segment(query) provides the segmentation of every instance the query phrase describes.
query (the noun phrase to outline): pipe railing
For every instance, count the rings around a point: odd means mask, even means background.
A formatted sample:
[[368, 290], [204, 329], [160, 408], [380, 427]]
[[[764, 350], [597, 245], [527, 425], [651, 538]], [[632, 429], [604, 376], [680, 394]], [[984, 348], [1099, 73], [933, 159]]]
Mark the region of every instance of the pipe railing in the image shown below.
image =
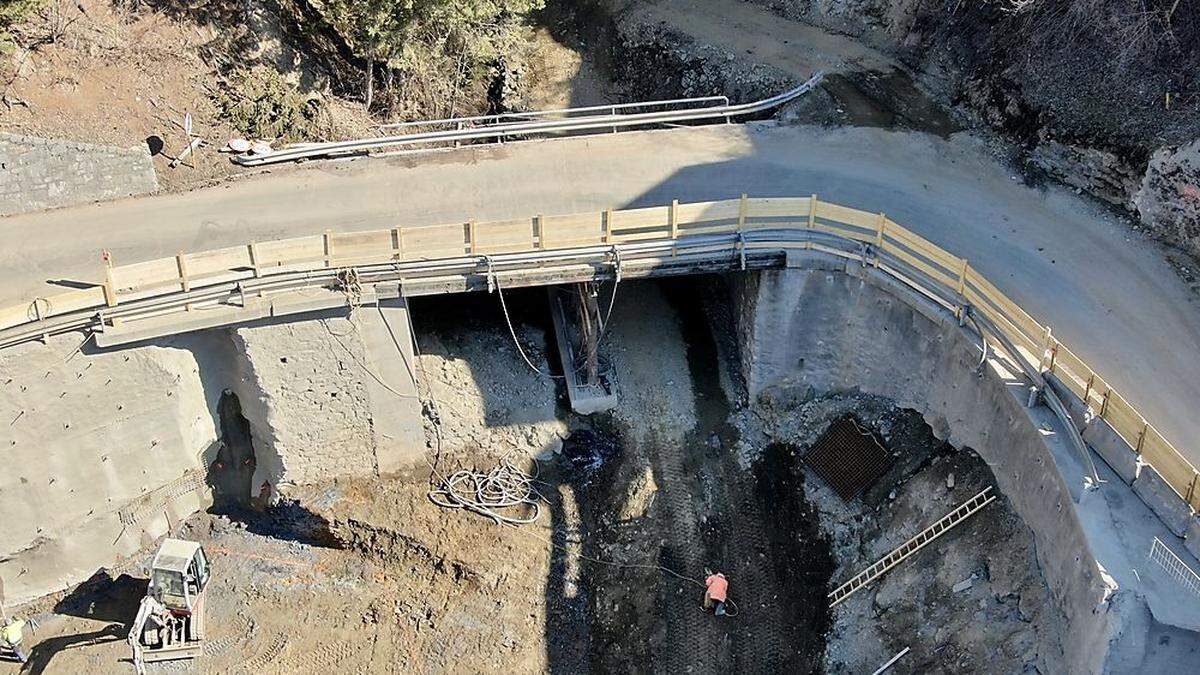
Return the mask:
[[784, 104], [808, 92], [820, 82], [823, 74], [817, 73], [802, 85], [768, 98], [749, 103], [623, 114], [612, 113], [573, 118], [504, 122], [481, 127], [431, 131], [400, 135], [321, 143], [303, 143], [262, 154], [242, 154], [233, 157], [233, 161], [244, 166], [256, 166], [307, 159], [338, 156], [435, 144], [482, 140], [497, 140], [515, 136], [531, 137], [583, 131], [614, 130], [639, 126], [670, 124], [739, 117], [765, 112]]
[[493, 125], [503, 120], [526, 121], [533, 119], [574, 117], [581, 114], [607, 111], [615, 115], [617, 111], [641, 108], [696, 105], [707, 103], [719, 103], [724, 106], [729, 106], [729, 98], [724, 95], [599, 105], [520, 112], [510, 112], [486, 115], [388, 123], [377, 125], [377, 129], [404, 129], [416, 127], [441, 126], [453, 126], [460, 129], [470, 126]]
[[336, 233], [262, 242], [120, 266], [104, 265], [104, 284], [35, 300], [0, 312], [0, 348], [52, 334], [83, 330], [114, 330], [150, 317], [185, 317], [194, 309], [239, 305], [248, 294], [266, 296], [300, 288], [336, 287], [338, 270], [354, 267], [368, 284], [397, 280], [406, 287], [439, 280], [473, 280], [479, 288], [490, 271], [515, 277], [536, 270], [540, 279], [565, 278], [567, 274], [609, 275], [613, 260], [644, 276], [663, 273], [672, 266], [702, 262], [723, 269], [776, 264], [780, 253], [790, 250], [818, 250], [869, 266], [900, 280], [961, 318], [977, 318], [1036, 384], [1050, 375], [1121, 436], [1142, 462], [1150, 464], [1192, 509], [1200, 508], [1200, 472], [1110, 384], [968, 263], [879, 213], [871, 213], [818, 200], [812, 197], [735, 199], [566, 215], [538, 215], [531, 218], [392, 228], [384, 230]]

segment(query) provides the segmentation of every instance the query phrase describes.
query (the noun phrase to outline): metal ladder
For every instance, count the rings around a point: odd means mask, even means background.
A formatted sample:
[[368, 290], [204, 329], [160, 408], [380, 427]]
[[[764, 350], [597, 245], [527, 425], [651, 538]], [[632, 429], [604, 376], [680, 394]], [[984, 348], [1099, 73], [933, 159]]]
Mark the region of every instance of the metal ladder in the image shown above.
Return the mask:
[[989, 494], [993, 488], [989, 486], [965, 502], [924, 530], [828, 594], [831, 609], [854, 593], [866, 586], [910, 556], [996, 499], [995, 495]]

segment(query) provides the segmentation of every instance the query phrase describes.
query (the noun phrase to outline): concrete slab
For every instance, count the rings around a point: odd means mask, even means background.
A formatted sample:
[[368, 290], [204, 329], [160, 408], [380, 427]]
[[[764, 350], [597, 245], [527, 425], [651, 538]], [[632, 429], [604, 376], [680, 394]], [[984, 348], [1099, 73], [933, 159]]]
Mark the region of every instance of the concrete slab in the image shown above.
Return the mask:
[[425, 446], [421, 406], [417, 386], [417, 371], [406, 300], [400, 299], [362, 307], [358, 311], [359, 328], [370, 376], [365, 382], [370, 406], [378, 471], [383, 474], [410, 467], [420, 462]]
[[1171, 532], [1180, 537], [1185, 536], [1190, 522], [1193, 518], [1192, 510], [1151, 465], [1139, 461], [1137, 475], [1133, 483], [1133, 490], [1152, 511], [1158, 516]]

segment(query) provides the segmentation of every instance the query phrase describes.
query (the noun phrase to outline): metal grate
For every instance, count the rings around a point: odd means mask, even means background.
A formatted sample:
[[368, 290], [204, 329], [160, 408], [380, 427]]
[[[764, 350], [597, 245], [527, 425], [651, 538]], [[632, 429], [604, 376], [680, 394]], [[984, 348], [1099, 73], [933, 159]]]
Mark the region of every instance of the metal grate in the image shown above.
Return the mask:
[[875, 435], [861, 426], [853, 416], [846, 416], [830, 425], [805, 456], [804, 462], [845, 501], [851, 500], [883, 474], [892, 464], [892, 456]]
[[1159, 538], [1155, 537], [1148, 555], [1148, 559], [1155, 563], [1175, 582], [1183, 589], [1195, 596], [1200, 598], [1200, 577], [1181, 559], [1164, 544]]

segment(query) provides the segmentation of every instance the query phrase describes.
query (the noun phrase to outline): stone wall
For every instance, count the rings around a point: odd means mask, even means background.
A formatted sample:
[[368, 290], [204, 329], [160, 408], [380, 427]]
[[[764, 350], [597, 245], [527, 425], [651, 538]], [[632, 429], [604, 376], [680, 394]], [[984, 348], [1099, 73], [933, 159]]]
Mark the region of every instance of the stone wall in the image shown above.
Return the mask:
[[10, 134], [0, 133], [0, 216], [154, 192], [158, 187], [152, 160], [146, 147], [120, 148]]
[[82, 336], [70, 334], [49, 339], [48, 344], [28, 343], [0, 351], [0, 457], [3, 461], [0, 477], [0, 572], [7, 603], [14, 604], [71, 586], [149, 544], [207, 502], [204, 468], [218, 438], [214, 393], [202, 379], [196, 339], [165, 341], [161, 344], [108, 352], [78, 351]]
[[413, 464], [425, 447], [407, 320], [399, 307], [364, 307], [351, 320], [342, 312], [315, 314], [291, 320], [267, 320], [231, 330], [239, 364], [239, 381], [235, 388], [251, 428], [257, 461], [253, 484], [257, 493], [265, 481], [275, 493], [294, 485], [307, 485], [338, 476], [382, 475]]

